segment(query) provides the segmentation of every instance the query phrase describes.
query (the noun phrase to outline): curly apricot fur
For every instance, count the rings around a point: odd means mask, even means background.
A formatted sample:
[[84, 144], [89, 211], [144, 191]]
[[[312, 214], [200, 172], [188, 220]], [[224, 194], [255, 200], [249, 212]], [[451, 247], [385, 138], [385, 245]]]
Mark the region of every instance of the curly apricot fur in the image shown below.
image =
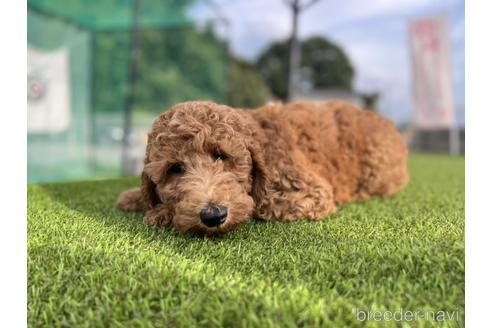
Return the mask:
[[[283, 104], [270, 104], [254, 110], [241, 110], [209, 102], [197, 101], [177, 104], [170, 111], [162, 113], [154, 122], [148, 140], [140, 189], [131, 189], [122, 193], [116, 204], [121, 210], [145, 212], [145, 223], [158, 226], [173, 226], [181, 231], [196, 231], [208, 234], [228, 231], [252, 217], [266, 220], [289, 221], [304, 219], [323, 219], [335, 212], [337, 204], [394, 194], [408, 182], [407, 151], [404, 141], [391, 122], [372, 112], [360, 110], [348, 103], [340, 101], [331, 101], [321, 104], [302, 102]], [[217, 227], [210, 228], [201, 223], [199, 214], [202, 208], [212, 202], [228, 207], [227, 221]], [[178, 162], [185, 170], [177, 174], [169, 168]], [[218, 159], [214, 157], [217, 152], [224, 155]]]

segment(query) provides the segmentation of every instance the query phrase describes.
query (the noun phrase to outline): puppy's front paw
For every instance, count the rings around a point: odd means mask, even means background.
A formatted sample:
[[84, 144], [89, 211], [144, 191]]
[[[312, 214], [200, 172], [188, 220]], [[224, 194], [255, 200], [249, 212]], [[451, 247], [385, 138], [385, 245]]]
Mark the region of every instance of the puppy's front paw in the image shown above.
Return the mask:
[[124, 211], [143, 211], [144, 207], [141, 191], [139, 187], [135, 187], [125, 191], [120, 194], [115, 204], [116, 207]]
[[167, 216], [166, 215], [166, 211], [164, 205], [160, 204], [159, 204], [154, 207], [146, 212], [144, 218], [144, 223], [151, 226], [164, 227], [168, 227], [171, 223], [171, 218]]

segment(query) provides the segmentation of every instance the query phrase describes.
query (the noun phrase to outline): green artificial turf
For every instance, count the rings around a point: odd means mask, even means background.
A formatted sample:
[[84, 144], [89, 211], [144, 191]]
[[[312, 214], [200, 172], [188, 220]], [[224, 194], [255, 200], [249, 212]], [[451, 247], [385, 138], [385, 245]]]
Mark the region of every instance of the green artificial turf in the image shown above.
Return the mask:
[[337, 214], [323, 221], [300, 221], [292, 223], [251, 222], [222, 237], [197, 237], [145, 226], [141, 214], [126, 214], [114, 209], [113, 204], [119, 192], [138, 183], [136, 179], [28, 186], [28, 322], [30, 326], [145, 327], [279, 327], [312, 326], [343, 327], [347, 326], [424, 327], [438, 325], [436, 321], [420, 319], [409, 322], [395, 321], [357, 321], [357, 308], [367, 311], [431, 311], [437, 320], [438, 311], [459, 311], [459, 321], [447, 320], [439, 327], [460, 327], [464, 325], [464, 159], [445, 156], [414, 155], [410, 158], [411, 184], [394, 197], [344, 205]]

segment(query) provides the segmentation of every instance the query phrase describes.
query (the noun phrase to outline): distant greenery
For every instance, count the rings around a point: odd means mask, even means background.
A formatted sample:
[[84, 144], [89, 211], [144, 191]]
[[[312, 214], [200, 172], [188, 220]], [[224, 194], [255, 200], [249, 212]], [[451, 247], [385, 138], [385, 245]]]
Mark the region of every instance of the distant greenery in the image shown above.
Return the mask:
[[[210, 29], [200, 33], [191, 27], [170, 29], [150, 29], [141, 31], [141, 45], [140, 58], [138, 64], [138, 74], [135, 109], [159, 112], [180, 101], [195, 99], [207, 99], [222, 102], [226, 99], [227, 77], [227, 66], [228, 58], [226, 44], [215, 37]], [[96, 111], [122, 111], [127, 89], [130, 35], [127, 31], [116, 33], [98, 33], [95, 37], [96, 50], [94, 75]]]
[[226, 44], [216, 37], [210, 27], [203, 32], [199, 32], [192, 28], [187, 29], [151, 30], [143, 32], [142, 53], [139, 70], [139, 78], [137, 94], [137, 107], [153, 110], [162, 110], [180, 101], [196, 99], [204, 99], [224, 102], [226, 98], [227, 82], [228, 57]]
[[[314, 87], [347, 89], [351, 90], [354, 73], [354, 69], [348, 57], [342, 49], [332, 42], [322, 37], [312, 37], [301, 42], [301, 70], [305, 80]], [[257, 62], [258, 69], [275, 96], [281, 99], [285, 100], [287, 95], [288, 79], [289, 41], [287, 40], [282, 42], [274, 43], [261, 54]]]
[[264, 104], [269, 100], [270, 92], [267, 86], [253, 65], [241, 59], [233, 58], [231, 63], [230, 72], [229, 99], [229, 104], [232, 106], [242, 108], [252, 108], [260, 106]]
[[[206, 99], [246, 108], [262, 105], [271, 95], [285, 100], [287, 88], [288, 41], [272, 44], [253, 65], [237, 58], [231, 58], [227, 49], [227, 44], [214, 34], [212, 26], [206, 27], [204, 31], [198, 31], [186, 17], [186, 8], [194, 0], [170, 0], [166, 1], [151, 0], [144, 1], [141, 10], [141, 46], [135, 104], [135, 111], [159, 112], [181, 101], [195, 99]], [[117, 113], [123, 110], [128, 90], [128, 73], [131, 35], [132, 9], [130, 1], [102, 0], [88, 7], [85, 0], [66, 1], [60, 0], [29, 0], [28, 40], [39, 48], [55, 49], [63, 46], [83, 44], [83, 54], [89, 58], [78, 59], [77, 54], [72, 54], [77, 68], [90, 72], [90, 76], [75, 80], [74, 88], [90, 88], [90, 95], [82, 99], [98, 112], [110, 112]], [[354, 71], [348, 58], [340, 47], [321, 37], [313, 37], [301, 42], [303, 79], [315, 87], [332, 87], [350, 89]], [[66, 26], [88, 32], [86, 39], [66, 37]]]
[[138, 183], [136, 178], [106, 181], [28, 186], [28, 248], [28, 326], [33, 327], [357, 327], [381, 327], [382, 321], [357, 321], [356, 309], [378, 311], [459, 311], [460, 322], [450, 321], [440, 324], [422, 319], [417, 322], [385, 321], [383, 327], [464, 327], [464, 157], [414, 155], [410, 158], [411, 180], [408, 186], [393, 197], [353, 203], [340, 208], [338, 212], [325, 220], [284, 223], [253, 221], [223, 236], [202, 238], [143, 225], [143, 214], [125, 213], [114, 209], [114, 202], [119, 192]]
[[[201, 32], [190, 27], [168, 30], [145, 30], [141, 32], [141, 53], [138, 68], [138, 77], [135, 110], [140, 111], [151, 111], [158, 112], [168, 108], [177, 102], [196, 99], [204, 99], [227, 103], [232, 106], [243, 108], [253, 108], [263, 104], [270, 98], [270, 91], [255, 66], [242, 59], [230, 57], [225, 43], [216, 37], [211, 28]], [[97, 110], [106, 112], [122, 110], [127, 89], [130, 34], [126, 32], [117, 33], [98, 33], [95, 37], [96, 55], [95, 62], [95, 102]]]

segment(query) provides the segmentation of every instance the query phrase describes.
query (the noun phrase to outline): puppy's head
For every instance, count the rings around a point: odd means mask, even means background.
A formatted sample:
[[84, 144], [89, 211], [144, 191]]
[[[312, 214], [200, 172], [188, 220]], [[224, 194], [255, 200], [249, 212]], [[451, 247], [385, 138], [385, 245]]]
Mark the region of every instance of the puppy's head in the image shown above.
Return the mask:
[[262, 156], [255, 135], [256, 126], [248, 114], [228, 107], [208, 102], [185, 102], [177, 105], [156, 119], [149, 135], [144, 170], [142, 174], [142, 193], [149, 208], [159, 207], [160, 225], [167, 226], [171, 225], [181, 231], [193, 231], [209, 234], [228, 231], [248, 220], [254, 210], [255, 202], [260, 200], [265, 187], [266, 174]]

